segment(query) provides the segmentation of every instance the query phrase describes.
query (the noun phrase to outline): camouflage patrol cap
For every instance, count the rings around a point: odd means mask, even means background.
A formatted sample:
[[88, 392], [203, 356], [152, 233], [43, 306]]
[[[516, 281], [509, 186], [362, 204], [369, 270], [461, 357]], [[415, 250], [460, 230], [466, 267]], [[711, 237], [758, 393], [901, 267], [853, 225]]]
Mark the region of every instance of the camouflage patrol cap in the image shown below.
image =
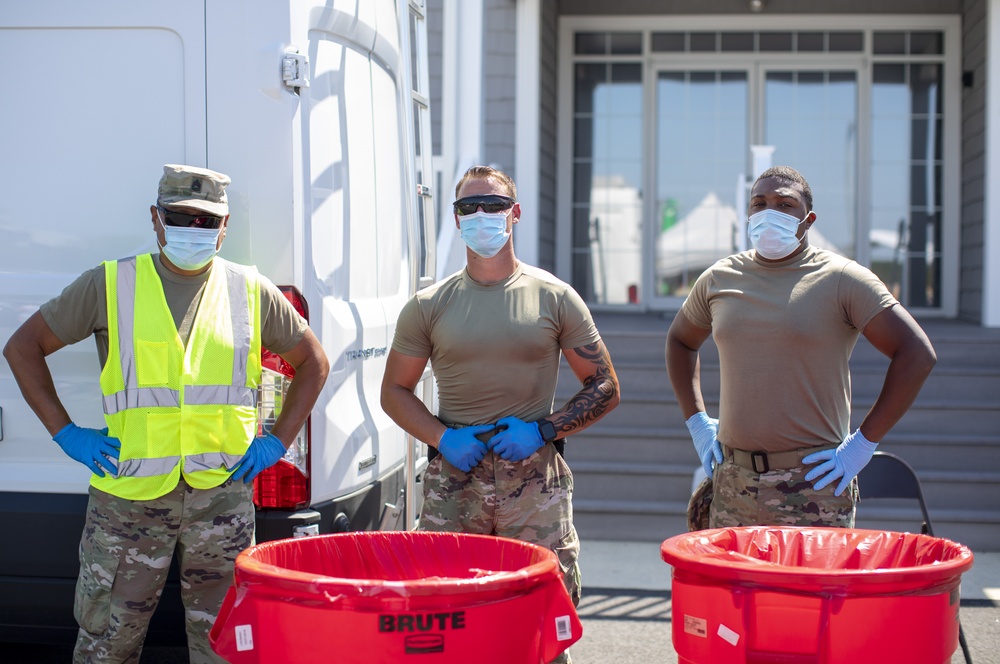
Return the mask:
[[690, 532], [707, 529], [709, 525], [711, 503], [714, 494], [713, 487], [713, 482], [711, 477], [706, 477], [699, 485], [692, 495], [689, 501], [687, 511], [687, 518], [688, 528]]
[[164, 172], [159, 182], [157, 202], [159, 205], [192, 208], [214, 216], [226, 216], [229, 212], [227, 196], [224, 189], [232, 182], [229, 176], [208, 169], [185, 165], [167, 164], [164, 168]]

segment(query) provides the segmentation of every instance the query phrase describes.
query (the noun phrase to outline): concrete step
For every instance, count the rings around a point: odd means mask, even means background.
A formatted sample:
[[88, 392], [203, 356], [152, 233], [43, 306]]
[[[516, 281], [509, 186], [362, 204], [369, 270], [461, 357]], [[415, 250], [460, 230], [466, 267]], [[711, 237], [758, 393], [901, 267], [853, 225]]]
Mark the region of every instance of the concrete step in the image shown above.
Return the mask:
[[[962, 543], [976, 551], [996, 551], [1000, 540], [1000, 510], [975, 510], [967, 509], [949, 510], [928, 508], [933, 526], [933, 535]], [[856, 527], [869, 529], [919, 533], [923, 519], [919, 510], [910, 505], [883, 505], [881, 500], [862, 501], [858, 508], [856, 518]]]
[[[980, 367], [944, 367], [938, 366], [931, 374], [921, 388], [918, 401], [984, 399], [1000, 409], [1000, 368]], [[615, 362], [615, 366], [623, 394], [627, 400], [643, 394], [657, 394], [674, 395], [664, 365], [630, 360], [623, 362]], [[854, 399], [873, 401], [881, 390], [886, 373], [886, 366], [863, 365], [852, 365], [851, 372], [852, 393]], [[720, 388], [719, 365], [703, 365], [700, 373], [703, 395], [717, 395]], [[580, 385], [568, 367], [560, 373], [557, 398], [567, 399], [579, 390]]]
[[689, 465], [697, 464], [696, 453], [686, 428], [674, 428], [615, 426], [602, 421], [569, 439], [566, 448], [566, 459], [574, 469], [578, 462], [589, 462], [601, 464], [619, 462]]
[[[966, 400], [982, 401], [1000, 409], [1000, 369], [985, 367], [968, 367], [938, 366], [932, 372], [923, 385], [917, 398], [917, 403], [932, 401]], [[851, 369], [852, 387], [853, 400], [875, 401], [881, 389], [886, 374], [883, 368], [865, 366]]]
[[[574, 499], [574, 521], [581, 538], [593, 540], [613, 540], [662, 541], [675, 535], [687, 532], [686, 517], [686, 502], [620, 502]], [[959, 542], [977, 551], [995, 551], [1000, 540], [1000, 510], [958, 510], [934, 509], [930, 510], [934, 535]], [[919, 533], [922, 520], [919, 510], [908, 506], [880, 505], [880, 501], [870, 500], [859, 505], [856, 520], [856, 528]]]
[[610, 540], [662, 541], [672, 536], [687, 532], [686, 511], [686, 504], [650, 503], [631, 502], [626, 504], [617, 504], [607, 501], [593, 501], [574, 498], [574, 523], [581, 539]]
[[[568, 442], [567, 457], [576, 477], [575, 512], [580, 535], [590, 539], [644, 539], [659, 541], [686, 530], [685, 511], [693, 474], [698, 462], [666, 373], [663, 347], [672, 316], [598, 315], [594, 317], [611, 354], [622, 388], [622, 403], [614, 412]], [[911, 409], [882, 442], [881, 448], [903, 456], [918, 471], [937, 534], [986, 551], [1000, 549], [1000, 332], [956, 321], [923, 321], [938, 355], [938, 363]], [[852, 357], [852, 426], [857, 427], [881, 389], [889, 361], [861, 337]], [[910, 504], [862, 499], [857, 527], [910, 531], [920, 527]], [[702, 385], [709, 414], [718, 415], [719, 370], [717, 349], [710, 338], [701, 350]], [[580, 387], [565, 362], [555, 400], [564, 404]]]
[[[946, 431], [958, 426], [964, 434], [982, 435], [1000, 432], [1000, 399], [997, 395], [981, 394], [975, 397], [953, 398], [950, 394], [943, 397], [921, 396], [895, 426], [893, 432], [922, 433], [930, 431]], [[632, 390], [626, 392], [627, 381], [622, 380], [622, 400], [618, 407], [602, 419], [601, 423], [650, 427], [683, 427], [684, 419], [672, 390], [650, 391]], [[858, 426], [872, 405], [874, 398], [857, 395], [852, 400], [852, 427]], [[719, 412], [718, 394], [705, 391], [704, 400], [708, 413], [716, 417]], [[555, 402], [560, 405], [570, 399], [575, 393], [557, 392]]]
[[[578, 461], [602, 463], [647, 463], [684, 465], [697, 463], [693, 446], [686, 428], [680, 423], [666, 427], [619, 426], [606, 421], [609, 417], [568, 439], [566, 457], [572, 467]], [[1000, 434], [977, 435], [928, 432], [906, 433], [894, 429], [880, 444], [880, 449], [892, 452], [904, 458], [918, 471], [963, 471], [974, 469], [1000, 471], [997, 457], [1000, 456]]]
[[976, 435], [941, 431], [905, 433], [894, 429], [880, 444], [880, 450], [891, 452], [902, 457], [920, 473], [933, 470], [958, 471], [976, 469], [1000, 470], [997, 459], [1000, 454], [1000, 431], [985, 435]]
[[[922, 387], [920, 396], [931, 394], [950, 395], [955, 399], [967, 397], [990, 398], [1000, 405], [1000, 368], [985, 366], [958, 366], [939, 363], [930, 374]], [[615, 369], [624, 394], [628, 396], [634, 393], [673, 393], [664, 362], [648, 358], [644, 360], [628, 360], [615, 363]], [[850, 370], [851, 374], [852, 392], [856, 398], [860, 395], [869, 395], [873, 399], [879, 393], [885, 378], [888, 364], [856, 364], [852, 362]], [[701, 362], [700, 375], [704, 396], [718, 394], [720, 383], [720, 369], [718, 364]], [[580, 384], [563, 359], [557, 388], [559, 393], [571, 395], [580, 389]], [[1000, 346], [996, 352], [1000, 354]]]
[[[938, 359], [938, 366], [1000, 369], [1000, 335], [997, 331], [978, 327], [982, 334], [982, 338], [953, 337], [946, 334], [935, 337], [932, 333], [928, 334]], [[854, 348], [851, 360], [853, 364], [887, 365], [889, 361], [862, 336]]]
[[[958, 427], [964, 435], [979, 435], [1000, 434], [1000, 404], [995, 396], [981, 396], [977, 399], [919, 398], [891, 431], [895, 434], [909, 433], [946, 432]], [[600, 423], [615, 426], [636, 426], [654, 428], [679, 428], [684, 426], [684, 418], [672, 392], [625, 392], [623, 387], [623, 397], [618, 407], [602, 419]], [[851, 428], [859, 426], [872, 404], [872, 400], [858, 397], [852, 400]], [[716, 417], [719, 413], [718, 395], [705, 393], [705, 404], [709, 414]], [[556, 401], [559, 405], [571, 398], [573, 394], [557, 394]]]
[[[946, 433], [957, 430], [966, 435], [986, 436], [1000, 434], [1000, 411], [992, 399], [987, 401], [958, 401], [918, 400], [896, 424], [891, 430], [890, 435], [921, 434], [932, 432]], [[870, 403], [852, 401], [851, 429], [859, 427], [870, 406]], [[1000, 458], [996, 464], [1000, 468]]]
[[624, 504], [632, 502], [641, 503], [669, 502], [686, 503], [691, 494], [692, 477], [696, 467], [690, 464], [681, 465], [645, 463], [605, 463], [574, 461], [571, 466], [574, 477], [574, 498]]
[[962, 471], [945, 471], [921, 470], [917, 471], [925, 501], [932, 514], [939, 510], [959, 510], [984, 506], [1000, 509], [1000, 472], [973, 469]]
[[[615, 364], [629, 360], [654, 361], [663, 367], [665, 341], [672, 314], [667, 318], [651, 315], [614, 314], [598, 313], [593, 317]], [[1000, 329], [983, 328], [974, 324], [952, 320], [924, 320], [919, 322], [930, 339], [938, 356], [938, 365], [1000, 368]], [[871, 364], [887, 364], [888, 360], [861, 335], [852, 355], [852, 365]], [[702, 364], [717, 364], [718, 353], [710, 337], [701, 348]]]
[[[693, 453], [689, 462], [676, 464], [648, 462], [592, 461], [570, 459], [575, 481], [575, 497], [582, 499], [605, 500], [616, 503], [639, 502], [686, 502], [691, 493], [692, 477], [697, 467]], [[1000, 472], [973, 470], [955, 471], [917, 470], [928, 509], [956, 510], [975, 505], [1000, 505]], [[861, 491], [864, 497], [864, 486], [862, 482]]]

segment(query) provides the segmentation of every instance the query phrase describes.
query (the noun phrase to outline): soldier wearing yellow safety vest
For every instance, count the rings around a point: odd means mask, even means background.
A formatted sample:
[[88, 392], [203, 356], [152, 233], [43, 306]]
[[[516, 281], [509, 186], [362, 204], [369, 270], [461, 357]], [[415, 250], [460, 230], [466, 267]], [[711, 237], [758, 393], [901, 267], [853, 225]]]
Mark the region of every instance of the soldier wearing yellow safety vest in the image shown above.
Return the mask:
[[[229, 212], [226, 191], [231, 178], [214, 170], [166, 164], [150, 214], [160, 252], [106, 262], [85, 273], [31, 316], [11, 337], [3, 351], [25, 399], [66, 454], [92, 470], [74, 612], [80, 626], [74, 661], [137, 662], [174, 553], [178, 557], [191, 663], [223, 661], [210, 649], [207, 636], [231, 581], [235, 556], [253, 543], [252, 479], [279, 460], [302, 426], [326, 379], [330, 367], [318, 339], [276, 287], [252, 268], [216, 258], [226, 234]], [[101, 430], [76, 426], [60, 402], [45, 357], [93, 335], [103, 368], [100, 377], [106, 428]], [[256, 405], [263, 347], [279, 355], [297, 371], [277, 421], [269, 432], [257, 436]]]

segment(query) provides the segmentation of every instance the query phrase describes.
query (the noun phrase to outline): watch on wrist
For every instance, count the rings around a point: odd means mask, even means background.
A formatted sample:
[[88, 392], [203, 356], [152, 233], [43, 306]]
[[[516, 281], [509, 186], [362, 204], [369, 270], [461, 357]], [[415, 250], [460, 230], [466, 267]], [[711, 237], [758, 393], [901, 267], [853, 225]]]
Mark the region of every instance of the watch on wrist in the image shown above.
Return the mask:
[[545, 419], [541, 419], [537, 421], [540, 434], [543, 440], [547, 443], [551, 442], [557, 439], [558, 437], [553, 423]]

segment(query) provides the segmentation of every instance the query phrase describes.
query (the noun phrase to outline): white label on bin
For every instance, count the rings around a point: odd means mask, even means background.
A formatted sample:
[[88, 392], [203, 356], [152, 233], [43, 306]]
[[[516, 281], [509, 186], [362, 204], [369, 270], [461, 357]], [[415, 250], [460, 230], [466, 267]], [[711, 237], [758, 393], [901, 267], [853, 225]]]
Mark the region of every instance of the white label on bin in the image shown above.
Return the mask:
[[731, 629], [724, 625], [720, 624], [717, 632], [718, 636], [729, 643], [733, 646], [737, 645], [740, 638], [740, 635]]
[[238, 652], [246, 651], [254, 649], [252, 630], [252, 625], [239, 625], [235, 627], [235, 634], [236, 648]]
[[572, 637], [571, 621], [568, 615], [560, 616], [555, 618], [556, 636], [557, 640], [560, 641], [570, 640]]
[[685, 633], [703, 638], [707, 638], [707, 621], [704, 619], [688, 615], [684, 615], [684, 629]]

